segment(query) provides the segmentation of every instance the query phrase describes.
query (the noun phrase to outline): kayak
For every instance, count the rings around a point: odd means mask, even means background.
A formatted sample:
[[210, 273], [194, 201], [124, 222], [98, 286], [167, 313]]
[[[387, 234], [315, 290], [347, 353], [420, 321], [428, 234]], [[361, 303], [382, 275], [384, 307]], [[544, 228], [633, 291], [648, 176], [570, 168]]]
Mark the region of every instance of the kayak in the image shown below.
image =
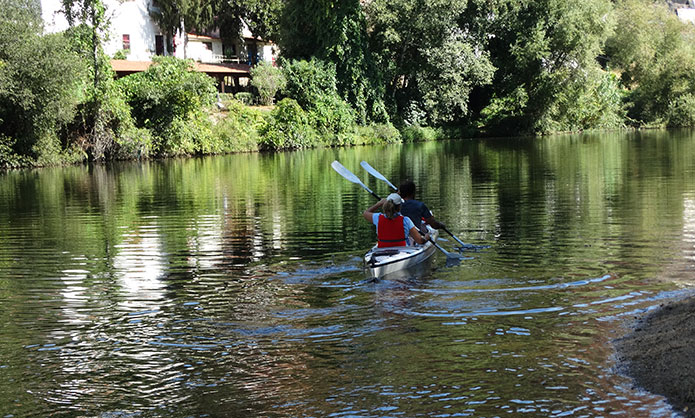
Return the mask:
[[436, 250], [436, 248], [432, 241], [437, 241], [439, 231], [428, 226], [427, 225], [431, 240], [422, 245], [391, 247], [379, 248], [375, 246], [366, 253], [364, 257], [364, 265], [366, 273], [370, 278], [378, 279], [390, 274], [416, 266], [430, 258]]

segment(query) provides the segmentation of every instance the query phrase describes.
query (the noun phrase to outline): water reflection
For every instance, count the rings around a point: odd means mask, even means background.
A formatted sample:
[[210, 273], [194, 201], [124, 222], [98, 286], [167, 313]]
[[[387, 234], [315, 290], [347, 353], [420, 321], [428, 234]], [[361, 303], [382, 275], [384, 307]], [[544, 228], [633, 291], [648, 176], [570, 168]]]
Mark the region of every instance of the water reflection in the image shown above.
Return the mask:
[[[478, 416], [520, 415], [543, 416], [669, 416], [662, 398], [635, 391], [627, 380], [612, 371], [610, 340], [622, 332], [622, 323], [690, 289], [695, 267], [695, 140], [694, 136], [653, 134], [461, 141], [366, 148], [317, 150], [273, 155], [252, 155], [6, 173], [0, 182], [0, 416], [82, 415], [87, 416], [156, 415], [179, 416]], [[376, 282], [366, 280], [360, 258], [374, 242], [374, 231], [359, 216], [373, 198], [329, 170], [335, 158], [360, 175], [364, 182], [383, 196], [386, 186], [360, 171], [359, 161], [366, 160], [394, 182], [411, 177], [419, 186], [419, 196], [454, 233], [472, 246], [463, 250], [467, 260], [449, 267], [441, 253], [419, 270]]]

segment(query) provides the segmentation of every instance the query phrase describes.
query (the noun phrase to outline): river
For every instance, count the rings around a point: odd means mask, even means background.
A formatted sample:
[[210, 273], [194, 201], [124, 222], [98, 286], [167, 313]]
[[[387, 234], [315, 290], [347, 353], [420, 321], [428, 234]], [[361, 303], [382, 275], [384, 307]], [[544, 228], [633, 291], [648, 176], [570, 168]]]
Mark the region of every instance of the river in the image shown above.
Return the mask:
[[[695, 131], [652, 131], [530, 138], [471, 140], [201, 158], [13, 171], [0, 175], [0, 417], [50, 416], [315, 417], [672, 416], [665, 399], [637, 389], [618, 370], [611, 341], [625, 333], [631, 321], [663, 303], [691, 295], [695, 284]], [[375, 199], [330, 169], [332, 160], [338, 160], [382, 197], [389, 193], [388, 186], [359, 168], [364, 159], [396, 184], [407, 177], [418, 183], [417, 195], [468, 247], [460, 264], [446, 266], [446, 257], [439, 252], [425, 269], [390, 280], [367, 281], [360, 260], [375, 239], [374, 229], [360, 215]], [[457, 242], [442, 234], [442, 247], [453, 252]]]

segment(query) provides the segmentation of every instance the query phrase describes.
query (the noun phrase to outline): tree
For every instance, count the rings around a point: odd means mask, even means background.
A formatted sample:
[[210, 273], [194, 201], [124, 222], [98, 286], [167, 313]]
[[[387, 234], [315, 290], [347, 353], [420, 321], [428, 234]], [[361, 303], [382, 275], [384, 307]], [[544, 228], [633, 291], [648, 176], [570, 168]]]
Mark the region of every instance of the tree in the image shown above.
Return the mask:
[[384, 90], [380, 72], [368, 44], [366, 17], [359, 0], [333, 0], [325, 1], [287, 0], [282, 9], [278, 42], [283, 56], [288, 59], [309, 60], [313, 58], [332, 63], [336, 70], [336, 85], [341, 96], [356, 109], [359, 122], [376, 121], [385, 121], [387, 117], [383, 103]]
[[468, 116], [469, 95], [474, 87], [489, 83], [494, 71], [487, 54], [480, 46], [479, 42], [458, 26], [466, 7], [466, 0], [375, 0], [367, 4], [367, 13], [371, 47], [383, 68], [387, 102], [392, 112], [398, 114], [408, 124], [423, 124], [452, 122]]
[[83, 53], [89, 51], [92, 63], [93, 88], [97, 91], [102, 80], [112, 78], [110, 73], [105, 74], [100, 69], [104, 66], [100, 59], [103, 61], [103, 42], [107, 35], [109, 24], [106, 14], [106, 8], [101, 0], [63, 0], [63, 11], [71, 28], [73, 28], [80, 23], [87, 24], [91, 33], [91, 38], [89, 40], [82, 38], [80, 47]]
[[176, 32], [180, 30], [184, 37], [184, 58], [186, 58], [187, 39], [186, 32], [206, 32], [218, 30], [223, 41], [229, 43], [239, 40], [244, 25], [248, 26], [253, 35], [268, 39], [272, 39], [277, 30], [277, 18], [282, 0], [159, 0], [157, 8], [150, 14], [167, 36], [167, 44], [171, 45]]
[[251, 69], [251, 85], [256, 88], [259, 94], [261, 104], [266, 105], [272, 105], [274, 97], [279, 90], [283, 89], [286, 83], [282, 70], [274, 66], [266, 61], [262, 61]]
[[[496, 126], [512, 132], [527, 131], [537, 132], [546, 130], [548, 120], [562, 116], [557, 114], [560, 108], [558, 101], [574, 93], [568, 93], [582, 87], [588, 73], [601, 77], [596, 59], [601, 53], [603, 45], [613, 28], [613, 23], [610, 17], [611, 5], [610, 0], [589, 0], [578, 2], [559, 0], [470, 0], [466, 13], [462, 17], [461, 26], [466, 32], [474, 35], [489, 53], [492, 63], [497, 69], [493, 82], [477, 93], [476, 101], [480, 109], [488, 107], [483, 113], [495, 113]], [[523, 103], [516, 102], [515, 97], [523, 99]]]
[[30, 157], [43, 164], [52, 161], [68, 146], [59, 141], [57, 133], [74, 118], [76, 106], [81, 97], [80, 88], [86, 79], [86, 69], [78, 55], [71, 51], [70, 45], [62, 34], [41, 35], [42, 25], [40, 18], [36, 13], [37, 8], [33, 1], [11, 0], [0, 0], [0, 137], [5, 137], [5, 143], [10, 142], [13, 153]]
[[628, 101], [630, 108], [628, 115], [638, 124], [655, 124], [685, 125], [695, 117], [692, 97], [695, 93], [695, 29], [692, 25], [682, 23], [666, 6], [643, 0], [627, 0], [617, 5], [615, 12], [620, 30], [608, 39], [606, 49], [610, 68], [620, 72], [623, 85], [629, 89]]

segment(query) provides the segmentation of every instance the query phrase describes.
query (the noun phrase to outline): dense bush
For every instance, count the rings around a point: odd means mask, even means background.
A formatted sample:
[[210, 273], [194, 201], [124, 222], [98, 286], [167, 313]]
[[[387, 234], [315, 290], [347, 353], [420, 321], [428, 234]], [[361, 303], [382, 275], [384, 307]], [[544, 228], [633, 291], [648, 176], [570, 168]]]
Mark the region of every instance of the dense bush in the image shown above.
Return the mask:
[[166, 130], [175, 119], [187, 120], [191, 114], [212, 105], [216, 99], [216, 89], [214, 80], [210, 77], [203, 73], [194, 71], [192, 62], [171, 57], [154, 57], [153, 64], [148, 70], [122, 78], [118, 81], [126, 96], [126, 100], [132, 110], [132, 114], [138, 126], [145, 127], [158, 131]]
[[354, 110], [339, 96], [336, 85], [336, 78], [334, 66], [313, 58], [311, 61], [296, 61], [284, 62], [282, 67], [287, 81], [284, 91], [286, 96], [295, 100], [300, 107], [308, 112], [309, 122], [320, 136], [326, 145], [343, 145], [352, 143], [355, 139], [354, 132], [356, 126]]
[[695, 126], [695, 95], [690, 93], [680, 96], [669, 108], [667, 125], [670, 127], [686, 127]]
[[431, 141], [436, 140], [441, 138], [441, 133], [438, 129], [430, 127], [424, 127], [413, 125], [409, 125], [411, 126], [406, 126], [401, 129], [401, 136], [404, 143], [412, 142]]
[[41, 35], [40, 18], [31, 2], [0, 0], [0, 136], [4, 138], [3, 147], [5, 155], [11, 149], [11, 154], [29, 157], [29, 159], [4, 157], [5, 164], [31, 161], [43, 164], [60, 160], [62, 151], [70, 147], [60, 141], [58, 135], [75, 116], [76, 107], [82, 95], [80, 89], [86, 76], [85, 65], [71, 49], [63, 34]]
[[239, 92], [234, 95], [235, 99], [240, 102], [248, 106], [251, 106], [255, 104], [255, 98], [253, 94], [249, 92]]
[[261, 105], [272, 105], [274, 98], [278, 91], [282, 90], [286, 83], [282, 70], [276, 67], [272, 64], [266, 61], [261, 61], [251, 69], [251, 84], [258, 91], [259, 97], [259, 101]]
[[648, 0], [627, 0], [616, 4], [615, 14], [620, 30], [607, 40], [606, 50], [610, 57], [609, 65], [614, 70], [620, 72], [623, 85], [630, 90], [626, 100], [629, 106], [628, 117], [638, 125], [657, 126], [666, 123], [673, 126], [688, 123], [689, 96], [695, 93], [695, 27], [690, 24], [684, 24], [663, 4], [655, 3]]
[[382, 124], [372, 124], [364, 126], [357, 126], [356, 133], [355, 144], [365, 145], [370, 144], [392, 144], [401, 142], [401, 133], [390, 123], [386, 123]]
[[568, 80], [567, 85], [557, 96], [556, 100], [549, 106], [547, 112], [535, 123], [536, 131], [543, 132], [580, 131], [594, 129], [610, 129], [623, 127], [626, 113], [623, 104], [623, 96], [617, 77], [613, 74], [595, 68], [580, 74], [573, 80]]
[[227, 111], [224, 118], [215, 124], [212, 130], [212, 135], [211, 144], [209, 148], [202, 151], [216, 154], [218, 153], [241, 152], [254, 151], [258, 150], [260, 139], [260, 133], [264, 128], [266, 123], [266, 118], [262, 112], [258, 110], [250, 108], [237, 101], [232, 101], [227, 104]]
[[259, 145], [262, 150], [279, 150], [304, 148], [319, 145], [319, 137], [310, 122], [307, 114], [298, 103], [293, 99], [287, 98], [280, 101], [273, 110], [270, 115], [268, 122], [261, 130], [261, 140]]
[[154, 141], [152, 148], [155, 154], [164, 156], [189, 155], [207, 149], [211, 136], [211, 122], [202, 114], [203, 110], [210, 107], [216, 100], [216, 91], [214, 80], [203, 73], [193, 71], [192, 62], [169, 57], [155, 57], [153, 65], [146, 71], [128, 76], [117, 81], [124, 94], [138, 128], [146, 128], [152, 132]]
[[209, 146], [212, 136], [211, 125], [206, 115], [199, 112], [184, 119], [180, 117], [175, 117], [168, 125], [165, 130], [155, 135], [156, 152], [158, 155], [167, 157], [191, 155], [201, 152], [210, 151]]

